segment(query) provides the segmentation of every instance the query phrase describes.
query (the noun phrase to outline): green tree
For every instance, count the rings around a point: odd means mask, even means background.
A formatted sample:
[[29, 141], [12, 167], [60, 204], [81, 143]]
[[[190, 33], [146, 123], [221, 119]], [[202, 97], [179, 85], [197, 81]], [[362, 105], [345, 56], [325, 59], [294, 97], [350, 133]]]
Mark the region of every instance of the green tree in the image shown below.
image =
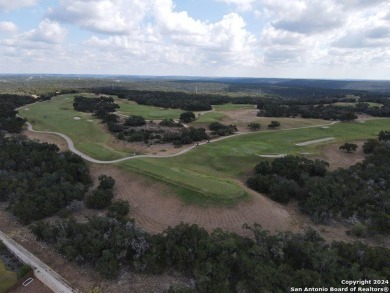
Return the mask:
[[390, 130], [382, 131], [384, 130], [380, 131], [379, 135], [378, 136], [379, 141], [389, 141], [390, 139]]
[[358, 147], [356, 144], [350, 143], [345, 143], [339, 147], [339, 149], [344, 151], [348, 153], [351, 153], [356, 151]]
[[257, 123], [253, 122], [248, 124], [248, 128], [253, 131], [256, 131], [260, 129], [261, 127], [260, 123]]
[[125, 217], [129, 212], [129, 208], [130, 210], [129, 203], [126, 201], [120, 200], [113, 203], [109, 206], [107, 216], [109, 217], [119, 219], [117, 220], [124, 219]]
[[115, 179], [110, 176], [105, 175], [101, 175], [98, 177], [99, 183], [98, 189], [113, 189], [113, 188], [115, 184]]
[[273, 129], [274, 129], [280, 126], [281, 125], [280, 122], [276, 121], [271, 121], [271, 123], [266, 127]]
[[195, 118], [196, 118], [194, 113], [190, 111], [186, 111], [186, 112], [181, 113], [180, 117], [180, 121], [182, 121], [184, 123], [189, 123], [195, 120]]
[[103, 209], [109, 206], [113, 197], [113, 193], [111, 189], [97, 189], [87, 196], [86, 197], [85, 203], [88, 208], [95, 209]]
[[373, 152], [375, 148], [379, 147], [381, 144], [378, 140], [374, 139], [369, 139], [363, 144], [362, 148], [364, 153], [367, 154], [371, 153]]
[[358, 118], [354, 112], [347, 112], [343, 114], [340, 118], [340, 120], [345, 121], [352, 121]]
[[108, 279], [112, 279], [116, 277], [118, 275], [119, 269], [119, 265], [117, 260], [114, 254], [109, 250], [103, 250], [102, 255], [98, 261], [96, 265], [96, 268], [102, 275], [103, 276]]

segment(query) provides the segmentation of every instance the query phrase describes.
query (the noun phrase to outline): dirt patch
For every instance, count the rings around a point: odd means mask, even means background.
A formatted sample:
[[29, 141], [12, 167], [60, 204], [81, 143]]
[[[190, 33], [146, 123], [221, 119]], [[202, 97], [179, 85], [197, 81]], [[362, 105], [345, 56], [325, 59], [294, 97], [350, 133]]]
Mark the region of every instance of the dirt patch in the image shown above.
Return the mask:
[[114, 149], [121, 150], [131, 153], [139, 155], [144, 154], [159, 155], [163, 156], [175, 154], [180, 152], [187, 148], [196, 144], [196, 143], [185, 145], [177, 149], [172, 143], [158, 144], [154, 144], [148, 145], [142, 142], [129, 142], [122, 140], [118, 140], [113, 137], [106, 144]]
[[364, 141], [352, 142], [358, 145], [357, 151], [352, 153], [347, 153], [339, 149], [339, 144], [334, 144], [324, 147], [323, 154], [320, 158], [330, 163], [330, 170], [334, 170], [341, 167], [346, 168], [364, 160], [365, 156], [362, 149], [362, 145], [364, 144]]
[[259, 223], [266, 229], [271, 231], [282, 230], [289, 230], [291, 227], [292, 219], [288, 212], [280, 205], [242, 186], [246, 191], [252, 195], [251, 199], [241, 202], [234, 207], [230, 208], [226, 207], [202, 207], [185, 204], [171, 192], [170, 188], [151, 179], [145, 178], [137, 174], [133, 174], [114, 166], [100, 165], [90, 164], [91, 175], [96, 178], [101, 174], [106, 174], [116, 178], [115, 195], [116, 198], [126, 200], [130, 203], [131, 209], [130, 216], [136, 220], [136, 223], [151, 233], [159, 233], [169, 226], [175, 226], [182, 222], [196, 224], [210, 231], [219, 228], [246, 236], [252, 235], [250, 232], [242, 228], [242, 224], [248, 224]]
[[53, 134], [37, 133], [26, 130], [22, 133], [27, 137], [32, 140], [36, 140], [40, 142], [44, 142], [56, 144], [60, 149], [61, 151], [68, 150], [68, 147], [66, 141], [61, 137], [57, 135]]
[[224, 111], [223, 113], [228, 116], [231, 120], [235, 121], [250, 122], [259, 118], [256, 116], [259, 110], [255, 109], [241, 109], [239, 110]]

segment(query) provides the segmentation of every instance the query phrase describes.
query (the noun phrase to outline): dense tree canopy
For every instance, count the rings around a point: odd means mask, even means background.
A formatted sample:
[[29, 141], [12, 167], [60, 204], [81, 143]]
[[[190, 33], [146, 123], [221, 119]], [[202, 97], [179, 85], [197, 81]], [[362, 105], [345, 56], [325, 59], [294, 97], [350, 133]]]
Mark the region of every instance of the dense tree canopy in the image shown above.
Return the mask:
[[92, 218], [86, 223], [77, 223], [73, 219], [50, 224], [38, 223], [31, 227], [38, 238], [52, 244], [67, 258], [80, 264], [91, 264], [106, 278], [115, 278], [122, 266], [129, 266], [139, 272], [159, 273], [172, 268], [194, 278], [196, 292], [287, 292], [292, 287], [331, 286], [339, 286], [341, 280], [385, 279], [389, 276], [390, 258], [390, 250], [383, 248], [372, 248], [359, 243], [349, 244], [338, 242], [328, 244], [315, 232], [310, 230], [303, 234], [295, 234], [288, 232], [282, 232], [272, 235], [257, 225], [247, 228], [253, 230], [254, 240], [217, 229], [210, 234], [205, 230], [195, 225], [181, 224], [173, 228], [168, 228], [161, 234], [151, 235], [139, 230], [132, 221], [126, 222], [103, 218]]
[[348, 153], [351, 153], [356, 151], [358, 147], [358, 145], [351, 143], [345, 143], [338, 148]]
[[84, 162], [80, 157], [69, 152], [64, 152], [60, 153], [58, 147], [54, 145], [43, 143], [43, 144], [17, 137], [13, 138], [0, 138], [0, 200], [9, 202], [10, 209], [22, 222], [27, 223], [36, 220], [41, 219], [54, 214], [73, 200], [81, 200], [86, 192], [91, 181], [88, 168]]
[[180, 121], [184, 122], [185, 123], [189, 123], [195, 120], [195, 118], [196, 118], [194, 113], [190, 111], [187, 111], [180, 114]]
[[255, 169], [257, 175], [248, 179], [247, 183], [249, 187], [269, 195], [272, 199], [285, 203], [292, 198], [299, 200], [302, 211], [310, 215], [314, 221], [326, 223], [333, 219], [345, 219], [353, 225], [358, 225], [370, 234], [390, 234], [390, 172], [390, 147], [387, 143], [376, 140], [370, 140], [363, 145], [364, 152], [372, 154], [364, 159], [365, 160], [346, 169], [340, 169], [330, 172], [326, 171], [327, 162], [321, 161], [313, 161], [303, 158], [288, 156], [284, 158], [275, 159], [271, 164], [266, 161], [260, 162]]
[[235, 133], [237, 130], [237, 129], [236, 125], [226, 125], [222, 124], [219, 122], [212, 122], [209, 126], [209, 128], [212, 132], [213, 135], [224, 136], [230, 135]]
[[23, 126], [26, 121], [21, 118], [16, 116], [17, 113], [16, 108], [33, 102], [36, 100], [31, 96], [25, 96], [6, 94], [0, 94], [0, 131], [6, 131], [10, 133], [17, 133], [21, 132]]
[[114, 99], [112, 97], [108, 97], [102, 96], [103, 97], [92, 98], [81, 96], [75, 96], [73, 105], [74, 109], [81, 112], [85, 112], [96, 113], [100, 111], [107, 112], [113, 112], [117, 110], [115, 109], [119, 109], [119, 105], [115, 103], [114, 104]]

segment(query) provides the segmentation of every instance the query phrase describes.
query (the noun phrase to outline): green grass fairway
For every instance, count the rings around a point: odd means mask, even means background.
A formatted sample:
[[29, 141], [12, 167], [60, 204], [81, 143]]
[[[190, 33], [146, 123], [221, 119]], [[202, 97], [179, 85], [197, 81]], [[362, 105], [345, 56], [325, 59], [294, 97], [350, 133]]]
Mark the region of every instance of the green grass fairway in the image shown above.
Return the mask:
[[[246, 197], [245, 192], [233, 181], [252, 171], [257, 162], [265, 159], [258, 156], [262, 154], [299, 154], [305, 152], [311, 153], [316, 155], [320, 154], [324, 145], [335, 144], [341, 144], [347, 141], [375, 137], [381, 129], [389, 129], [390, 119], [374, 119], [363, 124], [356, 122], [335, 124], [326, 129], [319, 127], [291, 130], [262, 132], [233, 137], [217, 142], [204, 145], [182, 156], [170, 158], [142, 158], [121, 163], [123, 167], [134, 170], [162, 181], [166, 182], [198, 192], [198, 197], [191, 199], [196, 202], [207, 202], [230, 203]], [[336, 139], [328, 142], [300, 147], [294, 144], [317, 139], [334, 136]], [[187, 201], [192, 201], [183, 194], [179, 194]]]
[[250, 109], [254, 109], [255, 107], [255, 105], [245, 104], [224, 104], [222, 105], [214, 105], [212, 106], [215, 111], [226, 111], [239, 110]]
[[4, 293], [8, 289], [17, 283], [17, 275], [15, 272], [9, 271], [6, 268], [4, 263], [0, 258], [0, 293]]
[[232, 180], [228, 178], [224, 178], [220, 176], [210, 176], [199, 173], [186, 165], [180, 166], [180, 164], [173, 164], [164, 158], [155, 159], [147, 158], [141, 158], [143, 159], [131, 160], [119, 163], [122, 168], [137, 172], [172, 186], [174, 191], [187, 203], [194, 203], [199, 205], [212, 204], [234, 205], [237, 201], [248, 197], [248, 194]]
[[[77, 149], [97, 159], [108, 160], [119, 158], [130, 155], [120, 150], [114, 149], [107, 144], [112, 136], [104, 128], [102, 124], [89, 113], [84, 113], [73, 110], [73, 101], [74, 95], [60, 95], [49, 101], [40, 102], [35, 104], [29, 105], [19, 110], [19, 115], [29, 121], [33, 126], [35, 130], [60, 132], [70, 137], [73, 141]], [[80, 117], [80, 120], [75, 120], [74, 117]], [[24, 109], [30, 109], [27, 111]]]
[[184, 111], [179, 109], [168, 109], [160, 108], [152, 106], [139, 105], [135, 102], [117, 98], [115, 101], [120, 107], [118, 112], [125, 115], [138, 115], [142, 116], [146, 119], [151, 120], [174, 119], [178, 119]]
[[[356, 103], [350, 102], [338, 102], [333, 105], [340, 106], [351, 106], [355, 107], [356, 105]], [[364, 102], [362, 103], [366, 103], [370, 106], [368, 107], [382, 107], [383, 105], [383, 104], [372, 102]]]
[[207, 123], [215, 122], [218, 121], [222, 121], [223, 119], [229, 117], [223, 113], [219, 112], [211, 111], [210, 112], [204, 113], [205, 114], [199, 116], [191, 125], [195, 127], [196, 127], [196, 124]]

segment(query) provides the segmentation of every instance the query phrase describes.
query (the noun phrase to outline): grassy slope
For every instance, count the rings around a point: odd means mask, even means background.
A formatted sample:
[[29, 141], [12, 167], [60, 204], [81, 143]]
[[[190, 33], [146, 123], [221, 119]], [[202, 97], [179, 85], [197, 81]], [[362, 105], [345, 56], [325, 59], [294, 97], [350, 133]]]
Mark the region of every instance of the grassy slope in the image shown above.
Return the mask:
[[115, 99], [115, 102], [120, 106], [119, 113], [126, 115], [138, 115], [142, 116], [146, 119], [151, 120], [174, 119], [178, 119], [183, 111], [178, 109], [167, 109], [155, 107], [151, 106], [139, 105], [135, 102], [121, 99]]
[[0, 293], [6, 292], [6, 290], [16, 284], [17, 280], [17, 274], [14, 272], [8, 271], [5, 266], [4, 262], [0, 259]]

